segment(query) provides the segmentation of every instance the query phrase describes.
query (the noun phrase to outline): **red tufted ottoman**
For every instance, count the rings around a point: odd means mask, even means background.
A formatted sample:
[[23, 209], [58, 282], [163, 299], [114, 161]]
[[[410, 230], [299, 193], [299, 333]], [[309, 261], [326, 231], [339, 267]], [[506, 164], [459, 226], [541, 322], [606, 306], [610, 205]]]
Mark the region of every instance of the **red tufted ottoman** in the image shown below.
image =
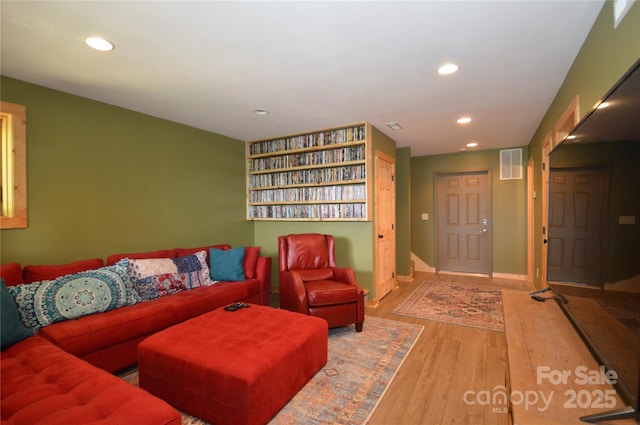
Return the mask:
[[139, 385], [179, 409], [213, 424], [266, 424], [324, 365], [327, 360], [328, 325], [323, 319], [252, 304], [249, 308], [227, 311], [222, 308], [184, 322], [157, 333], [141, 342], [138, 348]]

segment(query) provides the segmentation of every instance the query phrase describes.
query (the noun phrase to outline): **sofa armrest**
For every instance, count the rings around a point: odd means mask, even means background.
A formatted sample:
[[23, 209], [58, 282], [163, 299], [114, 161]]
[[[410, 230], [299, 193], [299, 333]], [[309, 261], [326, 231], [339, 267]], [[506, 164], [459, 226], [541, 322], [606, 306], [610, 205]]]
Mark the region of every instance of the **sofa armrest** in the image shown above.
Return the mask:
[[261, 301], [262, 305], [268, 306], [270, 304], [271, 284], [271, 277], [272, 257], [260, 256], [258, 259], [256, 266], [256, 277], [260, 280], [261, 284]]

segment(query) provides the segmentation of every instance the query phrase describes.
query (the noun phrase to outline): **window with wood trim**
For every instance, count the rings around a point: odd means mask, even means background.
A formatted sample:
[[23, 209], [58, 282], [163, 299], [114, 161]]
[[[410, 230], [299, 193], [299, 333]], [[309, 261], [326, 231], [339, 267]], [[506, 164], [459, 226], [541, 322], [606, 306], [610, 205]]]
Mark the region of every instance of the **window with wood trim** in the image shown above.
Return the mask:
[[26, 172], [26, 106], [2, 101], [0, 105], [1, 145], [1, 163], [0, 168], [1, 182], [1, 199], [0, 228], [4, 229], [13, 228], [27, 228], [27, 195]]

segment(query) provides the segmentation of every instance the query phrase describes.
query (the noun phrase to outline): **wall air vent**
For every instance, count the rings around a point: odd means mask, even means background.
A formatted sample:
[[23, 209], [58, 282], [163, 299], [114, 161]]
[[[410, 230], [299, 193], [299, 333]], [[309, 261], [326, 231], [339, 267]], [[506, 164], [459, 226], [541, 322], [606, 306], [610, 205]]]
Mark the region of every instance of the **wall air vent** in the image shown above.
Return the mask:
[[522, 160], [522, 151], [521, 147], [516, 149], [500, 150], [500, 180], [523, 179]]

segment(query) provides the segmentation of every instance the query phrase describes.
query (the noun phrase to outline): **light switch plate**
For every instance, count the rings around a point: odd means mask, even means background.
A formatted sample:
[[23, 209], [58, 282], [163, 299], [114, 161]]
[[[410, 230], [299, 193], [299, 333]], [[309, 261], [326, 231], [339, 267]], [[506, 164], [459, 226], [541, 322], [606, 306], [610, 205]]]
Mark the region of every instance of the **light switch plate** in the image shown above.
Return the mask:
[[635, 216], [619, 216], [619, 224], [629, 224], [634, 225], [635, 223]]

